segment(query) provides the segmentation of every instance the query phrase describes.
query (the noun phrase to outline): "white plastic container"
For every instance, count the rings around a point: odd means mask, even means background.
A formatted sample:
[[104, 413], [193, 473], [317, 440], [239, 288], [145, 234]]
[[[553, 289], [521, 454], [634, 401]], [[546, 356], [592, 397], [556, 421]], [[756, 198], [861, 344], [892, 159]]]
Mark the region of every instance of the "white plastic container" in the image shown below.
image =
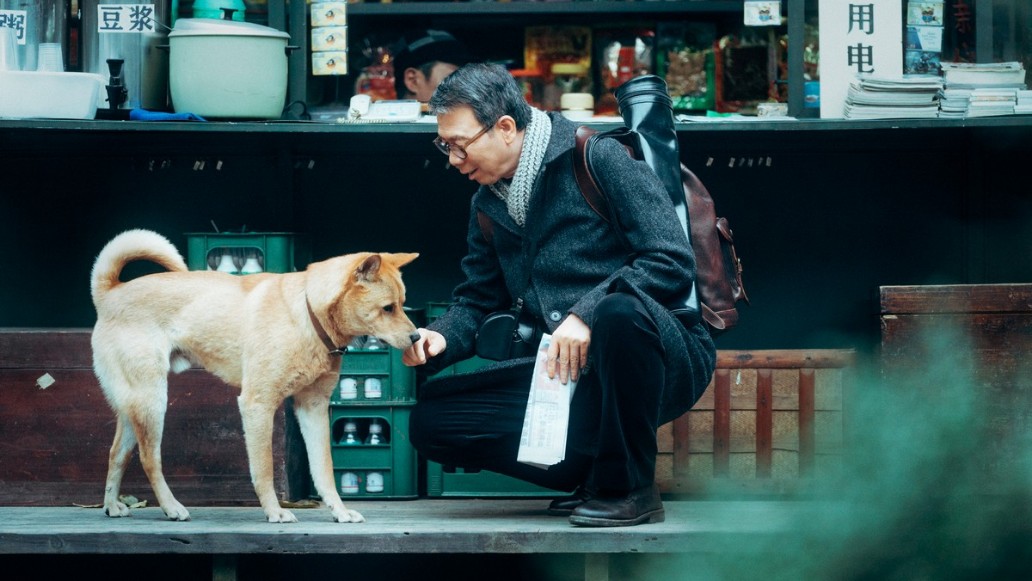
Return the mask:
[[269, 27], [239, 21], [195, 18], [177, 20], [174, 28], [169, 34], [169, 50], [170, 92], [174, 111], [182, 113], [190, 112], [207, 118], [276, 119], [281, 117], [287, 90], [288, 34]]
[[98, 74], [70, 72], [9, 71], [0, 71], [0, 117], [11, 118], [90, 119], [95, 118], [98, 106], [104, 102], [106, 79]]

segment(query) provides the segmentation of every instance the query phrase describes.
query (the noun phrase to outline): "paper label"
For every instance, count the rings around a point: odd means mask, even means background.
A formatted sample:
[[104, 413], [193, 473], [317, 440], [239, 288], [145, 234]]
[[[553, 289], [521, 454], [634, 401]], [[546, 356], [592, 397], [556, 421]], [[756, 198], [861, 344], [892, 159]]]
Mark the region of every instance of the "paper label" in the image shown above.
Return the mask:
[[26, 30], [27, 11], [23, 10], [0, 10], [0, 27], [5, 27], [10, 28], [16, 31], [17, 44], [22, 45], [26, 45], [26, 38], [25, 34]]
[[98, 9], [97, 32], [102, 33], [140, 33], [144, 32], [152, 33], [157, 31], [154, 4], [99, 4]]

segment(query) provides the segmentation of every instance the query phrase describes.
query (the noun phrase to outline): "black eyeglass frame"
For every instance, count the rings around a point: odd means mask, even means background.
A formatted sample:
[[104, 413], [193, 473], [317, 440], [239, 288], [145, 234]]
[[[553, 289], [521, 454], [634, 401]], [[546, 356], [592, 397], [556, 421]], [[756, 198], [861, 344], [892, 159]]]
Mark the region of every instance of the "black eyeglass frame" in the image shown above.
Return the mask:
[[465, 160], [468, 156], [466, 149], [468, 147], [496, 126], [497, 121], [484, 128], [468, 140], [464, 145], [450, 144], [439, 136], [433, 140], [433, 144], [445, 155], [450, 157], [453, 153], [460, 160]]

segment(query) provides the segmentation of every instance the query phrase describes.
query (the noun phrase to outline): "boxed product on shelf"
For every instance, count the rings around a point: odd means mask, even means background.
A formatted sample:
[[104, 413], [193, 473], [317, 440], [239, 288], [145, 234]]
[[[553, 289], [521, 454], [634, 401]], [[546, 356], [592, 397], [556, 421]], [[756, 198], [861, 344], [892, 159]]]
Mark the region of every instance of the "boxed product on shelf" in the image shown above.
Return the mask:
[[666, 81], [675, 111], [686, 110], [712, 110], [715, 106], [715, 69], [714, 44], [716, 37], [716, 27], [714, 23], [694, 22], [679, 22], [677, 23], [660, 23], [657, 27], [657, 73]]
[[331, 452], [336, 485], [342, 498], [416, 498], [418, 494], [418, 475], [417, 456], [408, 438], [408, 423], [413, 403], [384, 406], [331, 406], [330, 413], [331, 439]]
[[285, 232], [248, 232], [246, 233], [186, 233], [187, 241], [187, 265], [190, 270], [215, 270], [237, 274], [251, 274], [261, 272], [286, 273], [303, 270], [311, 259], [306, 237], [300, 234]]

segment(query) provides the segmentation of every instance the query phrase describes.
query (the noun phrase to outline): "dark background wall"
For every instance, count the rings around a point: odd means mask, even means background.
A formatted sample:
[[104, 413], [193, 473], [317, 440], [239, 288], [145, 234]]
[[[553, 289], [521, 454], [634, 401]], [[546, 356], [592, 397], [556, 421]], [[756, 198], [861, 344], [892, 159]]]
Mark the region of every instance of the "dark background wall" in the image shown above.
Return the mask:
[[[300, 125], [289, 131], [50, 130], [15, 127], [0, 129], [0, 173], [3, 177], [0, 211], [0, 327], [89, 327], [95, 319], [89, 296], [89, 273], [94, 257], [109, 238], [128, 228], [151, 228], [167, 236], [186, 254], [186, 233], [236, 230], [300, 232], [309, 238], [313, 260], [360, 250], [421, 252], [420, 258], [405, 270], [409, 307], [446, 299], [459, 279], [471, 185], [432, 148], [433, 127], [333, 131]], [[682, 159], [711, 189], [719, 213], [731, 220], [752, 306], [743, 308], [741, 328], [719, 339], [720, 348], [786, 348], [873, 347], [877, 342], [877, 292], [879, 285], [961, 283], [1026, 282], [1032, 278], [1032, 204], [1024, 168], [1032, 152], [1032, 136], [1025, 121], [977, 127], [944, 124], [901, 128], [885, 123], [862, 124], [809, 122], [804, 128], [687, 126], [680, 131]]]

